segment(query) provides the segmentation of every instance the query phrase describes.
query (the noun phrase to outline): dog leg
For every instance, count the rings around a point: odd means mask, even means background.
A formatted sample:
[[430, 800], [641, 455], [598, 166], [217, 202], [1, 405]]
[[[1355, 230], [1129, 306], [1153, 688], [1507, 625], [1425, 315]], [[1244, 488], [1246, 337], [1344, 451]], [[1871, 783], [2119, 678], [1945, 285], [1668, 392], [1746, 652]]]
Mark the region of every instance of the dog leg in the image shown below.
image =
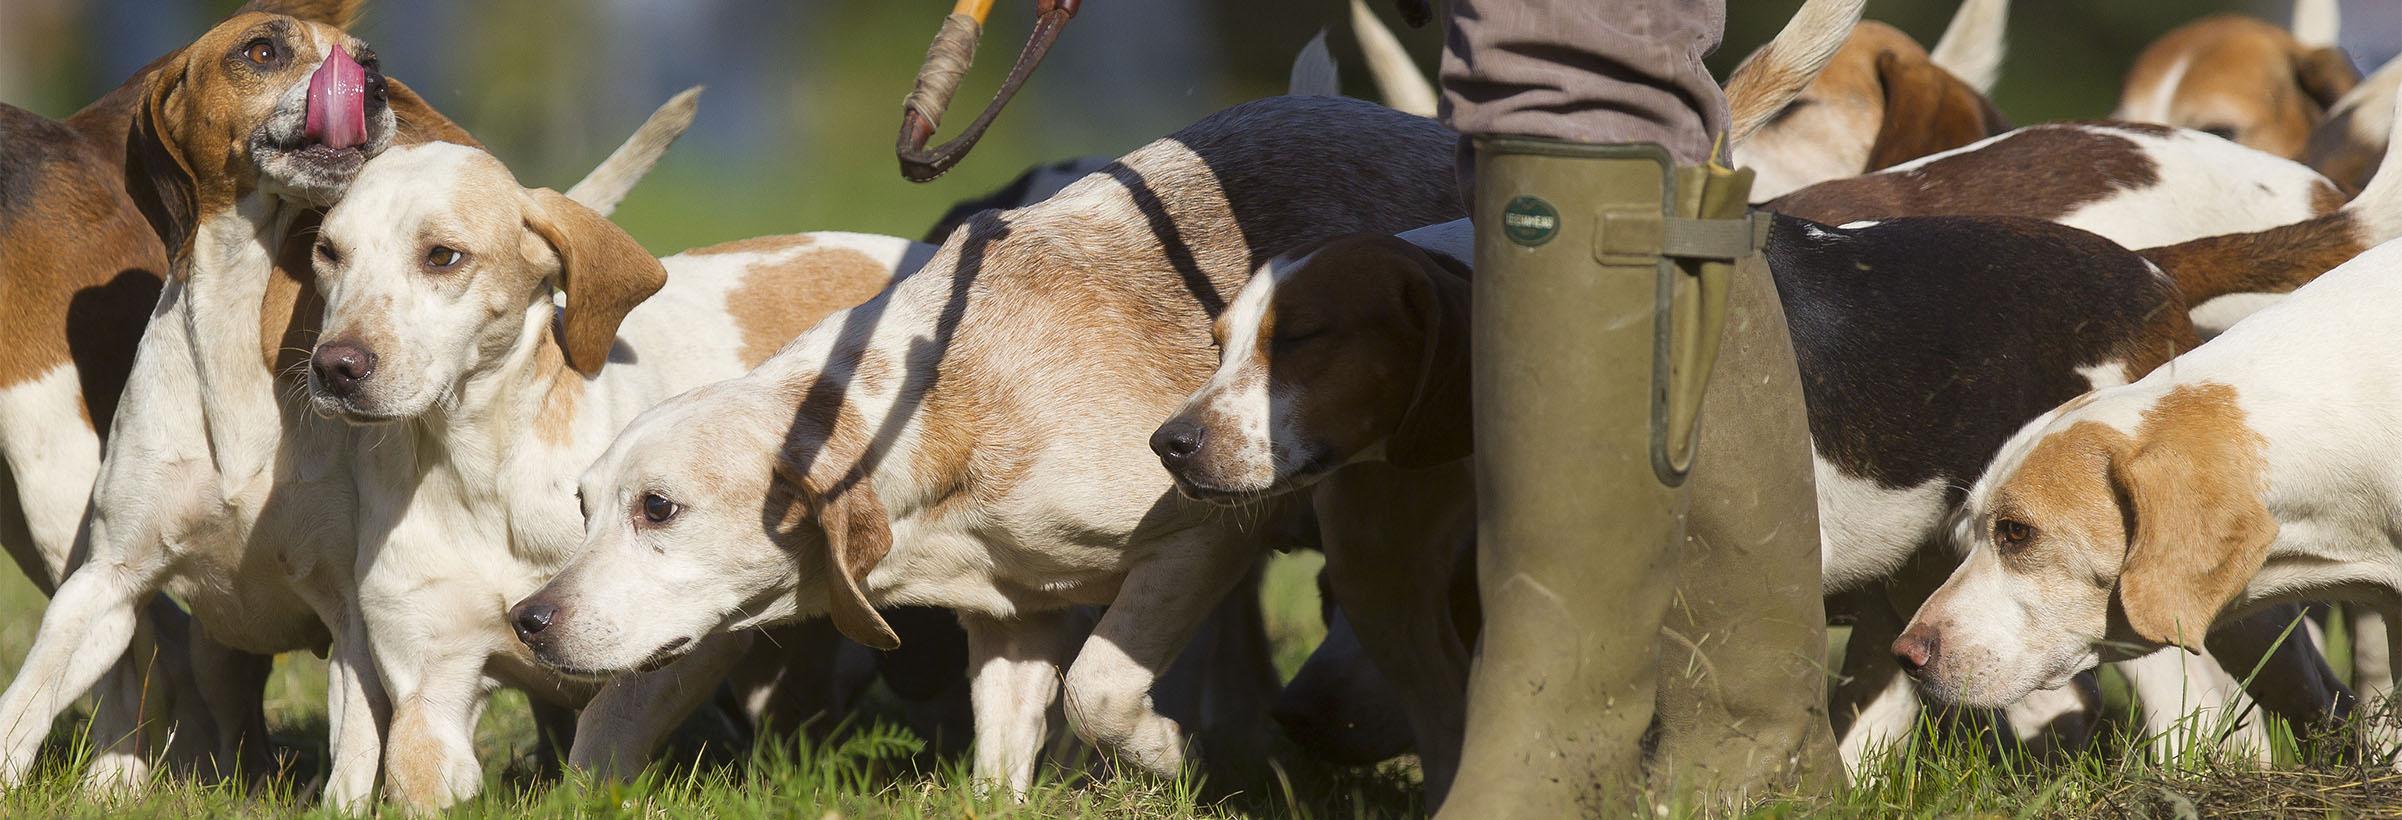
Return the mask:
[[[2266, 761], [2269, 751], [2267, 739], [2251, 709], [2250, 700], [2213, 659], [2169, 649], [2118, 664], [2143, 706], [2145, 730], [2157, 761], [2166, 764], [2182, 756], [2189, 747], [2223, 736], [2215, 745]], [[2239, 719], [2243, 722], [2231, 729], [2227, 721]]]
[[1150, 690], [1201, 624], [1255, 559], [1258, 549], [1250, 537], [1205, 530], [1166, 539], [1151, 545], [1152, 558], [1129, 571], [1117, 594], [1066, 673], [1063, 705], [1066, 716], [1078, 735], [1107, 755], [1170, 779], [1180, 772], [1186, 756], [1183, 731], [1174, 721], [1156, 712]]
[[71, 575], [46, 608], [34, 644], [0, 702], [0, 786], [12, 787], [22, 783], [53, 721], [73, 699], [91, 689], [125, 653], [135, 634], [138, 603], [152, 591], [157, 572], [141, 572], [120, 564], [91, 563]]
[[164, 682], [152, 673], [162, 670], [164, 660], [186, 651], [182, 641], [163, 641], [142, 612], [136, 611], [129, 643], [92, 691], [94, 708], [86, 733], [97, 748], [84, 775], [85, 791], [96, 798], [111, 799], [137, 795], [151, 778], [150, 751], [168, 716]]
[[1084, 633], [1081, 619], [1066, 611], [1023, 614], [1006, 620], [963, 613], [959, 616], [967, 638], [975, 730], [973, 776], [979, 793], [999, 784], [1007, 788], [1012, 798], [1023, 799], [1033, 780], [1034, 767], [1044, 745], [1050, 710], [1060, 688], [1060, 669]]
[[590, 773], [597, 782], [629, 781], [647, 766], [666, 737], [714, 694], [731, 669], [753, 649], [755, 632], [742, 632], [706, 638], [687, 655], [652, 671], [620, 676], [609, 681], [585, 706], [575, 727], [575, 738], [569, 756], [569, 767]]
[[2387, 618], [2375, 609], [2363, 604], [2346, 604], [2345, 609], [2353, 651], [2352, 660], [2353, 666], [2352, 685], [2357, 695], [2372, 704], [2382, 706], [2393, 694], [2395, 677], [2390, 650]]
[[1400, 693], [1421, 759], [1428, 806], [1441, 805], [1457, 769], [1465, 724], [1470, 654], [1446, 603], [1462, 543], [1473, 537], [1473, 487], [1466, 462], [1431, 470], [1405, 471], [1380, 463], [1352, 465], [1323, 481], [1315, 496], [1331, 589], [1371, 660]]
[[212, 777], [263, 778], [272, 775], [273, 764], [263, 710], [264, 689], [273, 667], [273, 658], [225, 647], [196, 630], [186, 636], [186, 656], [197, 679], [194, 683], [217, 734], [208, 768]]
[[1830, 693], [1830, 713], [1840, 756], [1847, 771], [1857, 774], [1862, 761], [1873, 751], [1909, 741], [1918, 724], [1922, 707], [1914, 686], [1903, 673], [1889, 648], [1901, 628], [1882, 591], [1873, 589], [1852, 595], [1856, 617], [1836, 681]]
[[2206, 644], [2228, 675], [2244, 678], [2243, 689], [2269, 713], [2287, 721], [2303, 741], [2330, 736], [2329, 729], [2349, 721], [2356, 700], [2351, 690], [2334, 675], [2307, 634], [2302, 606], [2282, 605], [2220, 625], [2206, 636]]
[[[386, 753], [386, 786], [389, 795], [409, 810], [421, 813], [435, 812], [475, 796], [481, 788], [481, 771], [473, 745], [474, 723], [486, 694], [481, 672], [484, 659], [479, 653], [469, 655], [428, 658], [412, 668], [378, 659], [394, 703]], [[403, 668], [414, 672], [414, 680], [402, 680]]]
[[353, 603], [329, 624], [335, 637], [328, 659], [328, 718], [331, 731], [331, 769], [324, 785], [323, 803], [348, 816], [364, 813], [372, 808], [383, 748], [384, 729], [391, 719], [391, 708], [374, 662], [364, 622]]

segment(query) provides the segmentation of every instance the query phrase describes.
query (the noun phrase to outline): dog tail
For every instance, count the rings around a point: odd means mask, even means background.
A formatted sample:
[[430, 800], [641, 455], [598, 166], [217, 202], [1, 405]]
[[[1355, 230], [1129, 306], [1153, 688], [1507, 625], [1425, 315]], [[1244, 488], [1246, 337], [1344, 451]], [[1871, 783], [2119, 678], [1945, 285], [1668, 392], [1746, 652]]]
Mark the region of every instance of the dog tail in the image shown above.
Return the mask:
[[1731, 74], [1725, 88], [1731, 116], [1725, 144], [1729, 150], [1741, 143], [1806, 90], [1848, 38], [1861, 13], [1865, 0], [1808, 0], [1777, 36], [1749, 57]]
[[2379, 169], [2396, 119], [2397, 91], [2402, 91], [2402, 58], [2396, 58], [2370, 74], [2328, 109], [2326, 119], [2312, 130], [2302, 161], [2356, 195]]
[[2402, 236], [2402, 169], [2402, 135], [2395, 130], [2402, 120], [2397, 111], [2402, 105], [2402, 73], [2389, 64], [2371, 76], [2360, 88], [2376, 87], [2371, 92], [2377, 99], [2361, 99], [2355, 112], [2355, 119], [2373, 120], [2376, 109], [2381, 107], [2385, 115], [2383, 137], [2386, 142], [2377, 170], [2357, 196], [2344, 206], [2344, 210], [2354, 215], [2363, 233], [2364, 242], [2373, 245]]
[[239, 13], [256, 12], [278, 14], [346, 29], [358, 20], [365, 4], [364, 0], [251, 0], [240, 8]]
[[1339, 70], [1326, 44], [1326, 31], [1322, 28], [1297, 54], [1292, 65], [1286, 94], [1293, 96], [1340, 96]]
[[1394, 34], [1362, 0], [1350, 0], [1350, 13], [1354, 36], [1364, 55], [1370, 74], [1387, 106], [1405, 113], [1432, 118], [1438, 112], [1436, 91]]
[[[2290, 224], [2247, 233], [2218, 235], [2140, 251], [2176, 282], [2188, 305], [2195, 307], [2220, 296], [2245, 293], [2285, 293], [2301, 287], [2367, 249], [2402, 236], [2402, 171], [2376, 174], [2358, 196], [2337, 211]], [[2389, 131], [2380, 166], [2386, 169], [2402, 168], [2402, 141]], [[2387, 105], [2402, 105], [2393, 85], [2386, 86]]]
[[2329, 47], [2337, 45], [2340, 33], [2341, 21], [2338, 0], [2295, 0], [2289, 31], [2301, 45], [2307, 48]]
[[704, 87], [695, 86], [676, 95], [655, 111], [629, 138], [564, 195], [604, 215], [609, 214], [652, 169], [664, 153], [692, 124], [697, 112], [697, 99]]
[[1931, 62], [1967, 83], [1981, 94], [1989, 94], [1998, 77], [2006, 51], [2006, 29], [2009, 0], [1965, 0], [1931, 51]]

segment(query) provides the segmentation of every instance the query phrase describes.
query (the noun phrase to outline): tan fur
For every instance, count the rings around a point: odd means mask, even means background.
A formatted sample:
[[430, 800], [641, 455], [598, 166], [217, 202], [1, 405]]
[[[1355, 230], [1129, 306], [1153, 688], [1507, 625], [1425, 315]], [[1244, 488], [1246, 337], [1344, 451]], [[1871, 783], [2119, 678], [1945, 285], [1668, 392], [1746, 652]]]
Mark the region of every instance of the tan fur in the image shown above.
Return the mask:
[[[2264, 486], [2263, 440], [2246, 425], [2232, 386], [2208, 383], [2177, 387], [2145, 411], [2133, 436], [2098, 421], [2082, 421], [2038, 441], [1995, 497], [1993, 527], [2001, 520], [2042, 523], [2031, 546], [2015, 553], [1990, 531], [1983, 534], [2002, 551], [2004, 564], [2043, 563], [2047, 577], [2077, 577], [2077, 567], [2117, 567], [2118, 599], [2129, 626], [2143, 639], [2200, 652], [2204, 633], [2259, 569], [2278, 528], [2262, 501]], [[2094, 551], [2081, 558], [2062, 553], [2062, 548]], [[2070, 410], [2091, 399], [2070, 403]]]
[[1876, 170], [1972, 143], [2010, 128], [2008, 122], [1985, 96], [1921, 55], [1894, 50], [1880, 55], [1874, 62], [1883, 87], [1883, 116], [1870, 151], [1868, 170]]
[[567, 366], [563, 351], [553, 335], [542, 340], [536, 354], [539, 360], [534, 370], [535, 378], [549, 378], [549, 383], [541, 409], [535, 419], [536, 431], [541, 441], [564, 447], [573, 441], [572, 425], [578, 404], [586, 385], [586, 380]]
[[[134, 345], [155, 301], [167, 264], [161, 244], [122, 188], [121, 149], [113, 155], [65, 126], [44, 122], [33, 126], [55, 141], [56, 160], [40, 165], [28, 209], [0, 213], [0, 304], [7, 312], [0, 320], [0, 389], [38, 378], [65, 364], [74, 363], [83, 382], [86, 425], [105, 429], [131, 364]], [[35, 118], [22, 112], [0, 111], [0, 119]], [[27, 145], [10, 145], [8, 151], [26, 151]]]
[[805, 234], [788, 234], [751, 237], [683, 251], [688, 255], [708, 255], [754, 253], [771, 253], [803, 247], [812, 243], [815, 239]]
[[2340, 211], [2313, 219], [2254, 233], [2220, 235], [2140, 251], [2170, 276], [2189, 305], [2198, 305], [2212, 298], [2237, 293], [2286, 293], [2347, 261], [2369, 246], [2361, 240], [2362, 227], [2351, 211]]
[[559, 258], [561, 286], [567, 297], [561, 333], [568, 363], [587, 376], [598, 374], [614, 345], [617, 330], [625, 315], [665, 284], [667, 274], [663, 266], [627, 234], [610, 223], [606, 217], [549, 189], [532, 189], [525, 224], [548, 242]]
[[[2306, 46], [2281, 27], [2253, 18], [2223, 13], [2185, 24], [2156, 40], [2139, 56], [2122, 89], [2120, 111], [2182, 127], [2225, 132], [2242, 144], [2284, 157], [2301, 158], [2311, 131], [2338, 99], [2361, 79], [2339, 48]], [[2165, 111], [2157, 109], [2164, 85], [2173, 80], [2177, 84]]]
[[[726, 308], [741, 330], [743, 362], [752, 368], [765, 361], [790, 340], [830, 313], [859, 304], [883, 289], [890, 279], [885, 265], [858, 251], [844, 248], [807, 249], [807, 236], [783, 246], [802, 249], [769, 263], [754, 266], [745, 272], [742, 285], [728, 294]], [[746, 241], [771, 246], [774, 236]]]
[[2134, 448], [2113, 465], [2113, 480], [2131, 504], [2135, 525], [2119, 580], [2119, 598], [2131, 628], [2143, 638], [2200, 652], [2205, 632], [2263, 565], [2278, 528], [2262, 500], [2265, 486], [2264, 440], [2246, 425], [2233, 387], [2221, 384], [2184, 385], [2164, 396], [2145, 415]]

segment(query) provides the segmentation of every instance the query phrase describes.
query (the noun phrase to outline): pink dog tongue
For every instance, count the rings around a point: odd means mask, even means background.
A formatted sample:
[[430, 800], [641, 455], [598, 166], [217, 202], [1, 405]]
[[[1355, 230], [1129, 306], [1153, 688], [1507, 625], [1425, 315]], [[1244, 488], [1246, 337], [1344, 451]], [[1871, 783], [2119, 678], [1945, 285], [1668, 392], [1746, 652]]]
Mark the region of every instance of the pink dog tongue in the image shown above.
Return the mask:
[[345, 149], [362, 145], [366, 142], [364, 68], [351, 57], [342, 46], [338, 45], [310, 79], [305, 122], [305, 137], [330, 148]]

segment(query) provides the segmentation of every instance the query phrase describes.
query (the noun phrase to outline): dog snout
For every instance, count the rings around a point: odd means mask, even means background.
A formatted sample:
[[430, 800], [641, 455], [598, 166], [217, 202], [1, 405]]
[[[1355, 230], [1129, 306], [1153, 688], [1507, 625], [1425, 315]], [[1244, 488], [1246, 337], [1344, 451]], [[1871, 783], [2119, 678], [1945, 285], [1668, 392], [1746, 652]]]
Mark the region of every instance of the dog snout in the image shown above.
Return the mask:
[[1924, 623], [1913, 625], [1903, 632], [1892, 645], [1892, 650], [1897, 660], [1906, 672], [1914, 677], [1923, 677], [1937, 660], [1940, 647], [1939, 634], [1934, 628]]
[[1151, 438], [1150, 447], [1161, 459], [1163, 464], [1171, 470], [1181, 469], [1200, 451], [1205, 439], [1205, 428], [1182, 419], [1169, 422], [1158, 429]]
[[517, 604], [509, 613], [509, 620], [521, 642], [530, 646], [535, 645], [538, 638], [553, 622], [558, 614], [559, 608], [554, 604], [540, 598], [531, 598]]
[[367, 379], [373, 375], [378, 360], [373, 352], [354, 342], [343, 340], [319, 345], [312, 356], [312, 368], [319, 382], [328, 393], [337, 396], [349, 396]]

